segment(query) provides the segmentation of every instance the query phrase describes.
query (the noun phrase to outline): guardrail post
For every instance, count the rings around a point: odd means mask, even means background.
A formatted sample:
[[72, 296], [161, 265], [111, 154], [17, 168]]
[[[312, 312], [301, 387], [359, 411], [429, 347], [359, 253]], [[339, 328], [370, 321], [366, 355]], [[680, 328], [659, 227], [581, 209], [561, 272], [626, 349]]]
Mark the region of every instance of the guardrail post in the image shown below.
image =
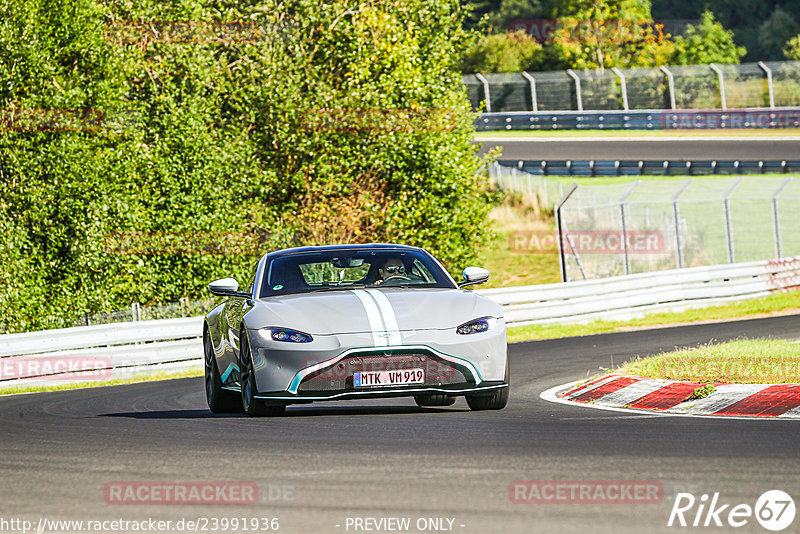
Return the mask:
[[742, 180], [744, 177], [739, 177], [729, 189], [725, 192], [723, 201], [724, 209], [724, 213], [726, 228], [727, 247], [728, 255], [728, 263], [735, 263], [735, 255], [730, 211], [729, 198], [732, 193]]
[[532, 112], [538, 112], [538, 101], [535, 78], [528, 73], [523, 71], [522, 76], [526, 78], [529, 82], [530, 86], [530, 90], [532, 102]]
[[568, 191], [562, 197], [555, 207], [555, 211], [558, 235], [557, 237], [557, 241], [559, 256], [559, 262], [562, 282], [568, 281], [567, 278], [565, 253], [563, 239], [564, 241], [564, 226], [562, 212], [562, 207], [578, 187], [577, 183], [573, 183]]
[[678, 199], [682, 193], [686, 190], [691, 183], [693, 179], [689, 178], [684, 183], [672, 198], [672, 199], [675, 233], [676, 251], [676, 262], [677, 268], [684, 268], [684, 260], [682, 250], [682, 246], [680, 234], [680, 221]]
[[616, 67], [613, 67], [612, 70], [618, 77], [620, 81], [620, 86], [622, 98], [623, 106], [623, 110], [628, 111], [629, 109], [628, 98], [627, 91], [626, 78], [624, 74], [621, 70]]
[[139, 303], [137, 302], [132, 302], [131, 305], [131, 309], [132, 321], [141, 321], [141, 308]]
[[484, 89], [484, 93], [486, 106], [486, 112], [488, 113], [492, 112], [491, 105], [490, 89], [488, 80], [480, 73], [476, 73], [475, 75], [478, 80], [482, 83]]
[[625, 274], [631, 274], [630, 258], [627, 243], [627, 229], [625, 215], [625, 203], [626, 201], [642, 181], [643, 180], [638, 180], [631, 185], [631, 187], [619, 198], [620, 207], [622, 238], [622, 244], [624, 255], [624, 264]]
[[577, 106], [577, 111], [583, 111], [583, 109], [581, 83], [579, 76], [571, 69], [569, 69], [565, 72], [571, 77], [572, 77], [575, 83], [576, 96]]
[[676, 102], [675, 87], [673, 74], [665, 66], [661, 66], [660, 70], [666, 75], [670, 101], [670, 109], [675, 110], [677, 109]]
[[712, 63], [708, 66], [717, 74], [718, 78], [719, 87], [721, 102], [721, 110], [727, 110], [726, 94], [724, 80], [724, 76], [722, 70], [718, 66]]
[[780, 224], [778, 205], [778, 198], [783, 189], [792, 181], [792, 177], [787, 177], [772, 195], [772, 211], [774, 231], [776, 254], [776, 258], [781, 258], [782, 256]]
[[774, 97], [774, 88], [772, 72], [770, 68], [762, 61], [758, 61], [758, 66], [766, 73], [768, 86], [769, 106], [773, 110], [775, 106]]

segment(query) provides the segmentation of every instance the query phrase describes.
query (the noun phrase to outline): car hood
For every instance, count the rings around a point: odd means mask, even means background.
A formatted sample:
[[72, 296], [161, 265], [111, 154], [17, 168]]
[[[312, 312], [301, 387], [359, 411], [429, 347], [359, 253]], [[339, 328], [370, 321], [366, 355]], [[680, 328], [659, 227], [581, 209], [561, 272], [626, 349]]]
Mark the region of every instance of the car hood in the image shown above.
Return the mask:
[[386, 313], [393, 313], [400, 330], [450, 329], [476, 318], [485, 316], [502, 317], [502, 310], [498, 304], [473, 292], [453, 289], [386, 289], [352, 290], [342, 290], [271, 297], [259, 300], [246, 316], [247, 327], [251, 329], [277, 326], [299, 330], [307, 333], [320, 335], [371, 332], [370, 314], [374, 324], [385, 319]]

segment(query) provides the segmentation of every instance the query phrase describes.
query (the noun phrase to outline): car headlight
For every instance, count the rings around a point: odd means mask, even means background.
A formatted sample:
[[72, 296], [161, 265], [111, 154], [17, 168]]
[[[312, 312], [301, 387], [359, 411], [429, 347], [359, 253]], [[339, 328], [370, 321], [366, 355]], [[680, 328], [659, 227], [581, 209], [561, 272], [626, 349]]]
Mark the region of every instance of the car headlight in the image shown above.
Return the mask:
[[294, 330], [283, 328], [269, 328], [270, 335], [271, 339], [277, 341], [295, 343], [307, 343], [313, 341], [313, 337], [309, 334]]
[[497, 321], [497, 319], [493, 317], [484, 317], [470, 321], [461, 325], [456, 328], [456, 332], [459, 334], [466, 335], [488, 331], [489, 329], [493, 328]]

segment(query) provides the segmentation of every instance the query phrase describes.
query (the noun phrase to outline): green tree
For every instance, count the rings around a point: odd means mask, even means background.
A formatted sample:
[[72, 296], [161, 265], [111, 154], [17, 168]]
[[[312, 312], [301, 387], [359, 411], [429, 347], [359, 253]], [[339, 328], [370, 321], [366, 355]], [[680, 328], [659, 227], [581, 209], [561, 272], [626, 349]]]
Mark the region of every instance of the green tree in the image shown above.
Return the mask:
[[[458, 70], [467, 36], [462, 27], [463, 12], [456, 0], [400, 0], [362, 4], [352, 0], [268, 0], [236, 6], [225, 0], [139, 3], [92, 0], [0, 0], [0, 236], [1, 330], [21, 331], [59, 324], [58, 319], [129, 306], [131, 301], [156, 303], [206, 295], [206, 282], [229, 274], [244, 280], [258, 254], [275, 247], [340, 242], [396, 241], [428, 247], [455, 271], [473, 258], [486, 239], [487, 194], [477, 173], [481, 163], [472, 140], [473, 122]], [[255, 245], [242, 248], [236, 240]]]
[[784, 49], [784, 54], [786, 59], [791, 60], [800, 61], [800, 35], [797, 35], [788, 41]]
[[502, 33], [480, 37], [465, 53], [462, 69], [463, 73], [506, 73], [538, 70], [542, 67], [544, 58], [542, 45], [522, 32], [512, 33]]
[[720, 23], [716, 21], [712, 12], [706, 11], [702, 14], [700, 24], [696, 26], [689, 25], [684, 35], [675, 37], [675, 49], [671, 64], [686, 65], [715, 63], [726, 64], [739, 63], [740, 59], [746, 54], [746, 49], [735, 44], [733, 33], [723, 27]]
[[779, 60], [783, 58], [783, 50], [788, 41], [800, 32], [800, 25], [793, 15], [779, 7], [772, 14], [769, 18], [760, 25], [759, 30], [759, 43], [762, 54], [761, 60]]
[[548, 53], [555, 63], [567, 68], [589, 69], [596, 68], [655, 66], [665, 64], [672, 53], [672, 45], [660, 26], [653, 24], [649, 0], [552, 0], [551, 11], [557, 18], [558, 28], [554, 34], [553, 42], [548, 46]]

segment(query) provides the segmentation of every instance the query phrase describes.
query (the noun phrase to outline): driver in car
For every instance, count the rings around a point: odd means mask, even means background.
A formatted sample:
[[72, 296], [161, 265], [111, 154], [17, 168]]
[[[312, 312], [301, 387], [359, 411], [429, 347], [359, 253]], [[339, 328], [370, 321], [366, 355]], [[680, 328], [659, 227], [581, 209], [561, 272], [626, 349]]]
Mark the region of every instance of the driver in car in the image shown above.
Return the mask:
[[378, 285], [390, 279], [403, 280], [409, 280], [402, 259], [395, 257], [388, 257], [383, 266], [378, 269], [379, 278], [373, 284]]

